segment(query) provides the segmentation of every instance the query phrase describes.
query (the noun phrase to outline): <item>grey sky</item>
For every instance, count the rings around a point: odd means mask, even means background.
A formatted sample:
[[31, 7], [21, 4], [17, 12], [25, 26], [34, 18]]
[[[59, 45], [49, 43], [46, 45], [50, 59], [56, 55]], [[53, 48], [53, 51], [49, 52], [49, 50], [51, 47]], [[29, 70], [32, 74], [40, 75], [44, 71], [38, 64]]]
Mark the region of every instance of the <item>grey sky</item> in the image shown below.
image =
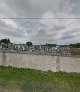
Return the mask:
[[[21, 43], [25, 43], [27, 41], [31, 41], [35, 44], [38, 44], [43, 43], [41, 44], [50, 43], [64, 44], [75, 43], [80, 42], [80, 19], [54, 19], [57, 18], [80, 18], [80, 0], [0, 0], [0, 18], [6, 17], [9, 18], [48, 18], [46, 19], [13, 19], [0, 19], [0, 39], [5, 38], [10, 38], [12, 42]], [[49, 18], [55, 18], [53, 19], [47, 19]]]

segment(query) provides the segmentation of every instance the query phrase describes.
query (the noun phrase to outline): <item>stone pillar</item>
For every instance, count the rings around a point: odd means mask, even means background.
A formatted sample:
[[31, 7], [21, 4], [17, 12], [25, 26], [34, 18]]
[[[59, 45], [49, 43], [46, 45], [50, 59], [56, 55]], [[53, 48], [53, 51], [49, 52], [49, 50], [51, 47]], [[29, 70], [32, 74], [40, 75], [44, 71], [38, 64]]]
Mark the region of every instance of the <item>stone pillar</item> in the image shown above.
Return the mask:
[[3, 51], [2, 56], [3, 59], [2, 64], [4, 67], [6, 64], [6, 52]]
[[57, 56], [56, 63], [56, 72], [59, 72], [60, 70], [60, 58], [61, 57]]

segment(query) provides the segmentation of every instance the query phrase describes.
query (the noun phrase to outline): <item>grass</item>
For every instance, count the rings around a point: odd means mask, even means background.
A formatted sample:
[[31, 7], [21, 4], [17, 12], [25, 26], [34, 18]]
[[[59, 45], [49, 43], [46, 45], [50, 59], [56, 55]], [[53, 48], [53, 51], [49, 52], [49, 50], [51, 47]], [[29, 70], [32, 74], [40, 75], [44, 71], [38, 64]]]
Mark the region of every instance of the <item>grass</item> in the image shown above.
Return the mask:
[[12, 67], [9, 66], [9, 67], [0, 66], [0, 92], [80, 92], [80, 73], [71, 73], [59, 72], [54, 73], [50, 71], [45, 72], [37, 70], [31, 69], [16, 68]]

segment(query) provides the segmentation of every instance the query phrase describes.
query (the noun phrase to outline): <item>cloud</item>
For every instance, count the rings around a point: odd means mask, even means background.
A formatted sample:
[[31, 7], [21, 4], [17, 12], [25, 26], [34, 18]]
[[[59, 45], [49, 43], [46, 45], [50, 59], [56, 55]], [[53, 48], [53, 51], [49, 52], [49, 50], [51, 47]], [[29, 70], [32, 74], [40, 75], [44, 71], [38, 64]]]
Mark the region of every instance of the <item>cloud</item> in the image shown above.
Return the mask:
[[41, 19], [13, 19], [0, 19], [0, 34], [0, 38], [8, 37], [10, 38], [12, 42], [20, 42], [22, 43], [28, 41], [34, 41], [32, 42], [37, 44], [41, 43], [52, 43], [65, 44], [73, 42], [78, 43], [80, 39], [79, 34], [80, 36], [80, 26], [79, 28], [80, 20], [78, 19], [55, 19], [58, 18], [75, 18], [80, 17], [80, 11], [79, 13], [80, 5], [80, 0], [0, 0], [0, 18], [2, 17], [15, 18], [43, 18]]

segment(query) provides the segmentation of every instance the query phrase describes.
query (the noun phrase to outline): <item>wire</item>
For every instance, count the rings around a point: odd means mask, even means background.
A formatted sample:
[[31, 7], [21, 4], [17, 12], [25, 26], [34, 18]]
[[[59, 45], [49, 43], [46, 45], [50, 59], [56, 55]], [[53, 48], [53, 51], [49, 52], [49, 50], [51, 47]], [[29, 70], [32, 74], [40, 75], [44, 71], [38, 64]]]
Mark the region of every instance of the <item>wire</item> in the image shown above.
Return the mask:
[[63, 19], [61, 20], [65, 19], [63, 20], [68, 19], [80, 19], [80, 18], [73, 18], [75, 17], [71, 18], [25, 18], [27, 17], [23, 18], [21, 18], [17, 17], [19, 18], [9, 17], [11, 18], [4, 17], [0, 17], [0, 19], [46, 19], [44, 20], [51, 19]]

